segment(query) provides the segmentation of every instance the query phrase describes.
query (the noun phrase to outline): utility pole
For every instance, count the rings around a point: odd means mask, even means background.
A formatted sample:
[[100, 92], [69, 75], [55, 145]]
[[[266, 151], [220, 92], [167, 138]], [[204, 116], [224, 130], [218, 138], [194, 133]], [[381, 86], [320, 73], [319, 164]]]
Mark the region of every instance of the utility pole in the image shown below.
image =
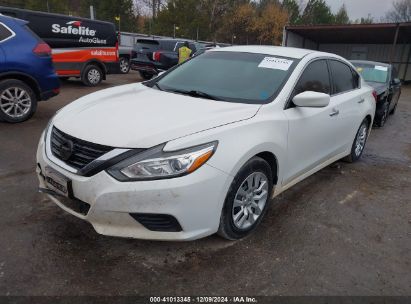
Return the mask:
[[90, 5], [90, 19], [94, 20], [95, 18], [94, 9], [93, 5]]
[[173, 37], [175, 40], [176, 36], [176, 26], [174, 23], [173, 28]]
[[49, 3], [49, 1], [47, 0], [46, 3], [47, 7], [47, 11], [50, 12]]
[[196, 41], [200, 40], [199, 39], [199, 27], [197, 27], [197, 30]]

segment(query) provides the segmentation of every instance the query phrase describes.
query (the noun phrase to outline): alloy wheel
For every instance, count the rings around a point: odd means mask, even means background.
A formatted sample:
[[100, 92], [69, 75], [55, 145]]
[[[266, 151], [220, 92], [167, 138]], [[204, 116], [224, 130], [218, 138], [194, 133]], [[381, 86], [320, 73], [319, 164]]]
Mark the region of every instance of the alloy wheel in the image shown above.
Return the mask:
[[17, 87], [10, 87], [2, 92], [0, 96], [0, 107], [1, 111], [12, 118], [19, 118], [25, 115], [29, 112], [32, 105], [31, 98], [27, 91], [21, 88]]
[[121, 58], [120, 61], [120, 69], [122, 73], [127, 73], [129, 69], [129, 64], [127, 59], [123, 58]]
[[88, 73], [88, 79], [91, 84], [98, 84], [100, 81], [101, 76], [99, 71], [95, 69], [90, 69]]
[[363, 123], [361, 126], [359, 131], [357, 135], [355, 146], [355, 153], [357, 157], [359, 157], [364, 149], [367, 137], [368, 129], [367, 124]]
[[268, 198], [268, 178], [263, 172], [254, 172], [243, 181], [235, 196], [232, 211], [232, 217], [234, 225], [239, 229], [244, 230], [250, 228], [256, 221], [262, 213], [263, 210]]
[[381, 118], [381, 127], [384, 126], [385, 123], [387, 119], [389, 111], [389, 104], [386, 104], [386, 106], [384, 108], [383, 116]]

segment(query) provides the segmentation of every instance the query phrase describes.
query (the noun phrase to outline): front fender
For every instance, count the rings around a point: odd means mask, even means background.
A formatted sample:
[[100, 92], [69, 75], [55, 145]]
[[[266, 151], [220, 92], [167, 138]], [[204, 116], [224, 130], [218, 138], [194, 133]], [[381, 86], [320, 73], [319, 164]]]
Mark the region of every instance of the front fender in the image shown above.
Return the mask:
[[263, 152], [269, 152], [273, 154], [277, 160], [277, 172], [272, 172], [277, 175], [278, 183], [281, 183], [283, 174], [286, 155], [288, 127], [288, 122], [283, 112], [276, 113], [272, 112], [265, 114], [259, 112], [256, 116], [250, 119], [215, 128], [185, 137], [174, 140], [167, 143], [165, 150], [170, 151], [177, 150], [217, 140], [219, 143], [216, 152], [208, 162], [208, 164], [228, 174], [229, 176], [234, 177], [245, 163], [254, 156]]

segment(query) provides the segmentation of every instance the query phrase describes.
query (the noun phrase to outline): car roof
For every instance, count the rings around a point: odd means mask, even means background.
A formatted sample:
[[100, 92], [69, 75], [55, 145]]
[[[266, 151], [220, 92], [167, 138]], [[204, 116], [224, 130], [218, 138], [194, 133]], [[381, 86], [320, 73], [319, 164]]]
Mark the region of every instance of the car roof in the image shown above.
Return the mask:
[[296, 59], [300, 59], [310, 54], [315, 54], [328, 56], [333, 57], [338, 57], [336, 55], [317, 51], [313, 50], [296, 48], [291, 47], [273, 46], [260, 46], [233, 46], [211, 50], [217, 52], [221, 51], [228, 52], [242, 52], [262, 54], [277, 56], [287, 57]]
[[0, 22], [6, 23], [11, 21], [15, 21], [19, 24], [26, 24], [29, 23], [25, 20], [24, 20], [17, 18], [5, 15], [0, 13]]
[[382, 66], [386, 67], [390, 67], [392, 65], [380, 62], [371, 61], [363, 60], [350, 60], [350, 62], [354, 64], [357, 63], [366, 64]]

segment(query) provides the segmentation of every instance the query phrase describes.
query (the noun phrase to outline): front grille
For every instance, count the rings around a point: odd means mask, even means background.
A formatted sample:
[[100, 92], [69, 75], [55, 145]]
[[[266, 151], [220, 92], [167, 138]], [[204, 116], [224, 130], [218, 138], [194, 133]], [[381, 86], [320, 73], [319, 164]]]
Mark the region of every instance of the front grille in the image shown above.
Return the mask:
[[96, 144], [79, 139], [71, 136], [53, 127], [51, 135], [51, 151], [54, 156], [68, 165], [78, 170], [82, 169], [96, 159], [100, 157], [113, 149], [112, 147]]
[[170, 215], [164, 214], [156, 214], [134, 213], [129, 213], [133, 218], [149, 230], [153, 231], [174, 232], [179, 232], [183, 230], [176, 218]]

